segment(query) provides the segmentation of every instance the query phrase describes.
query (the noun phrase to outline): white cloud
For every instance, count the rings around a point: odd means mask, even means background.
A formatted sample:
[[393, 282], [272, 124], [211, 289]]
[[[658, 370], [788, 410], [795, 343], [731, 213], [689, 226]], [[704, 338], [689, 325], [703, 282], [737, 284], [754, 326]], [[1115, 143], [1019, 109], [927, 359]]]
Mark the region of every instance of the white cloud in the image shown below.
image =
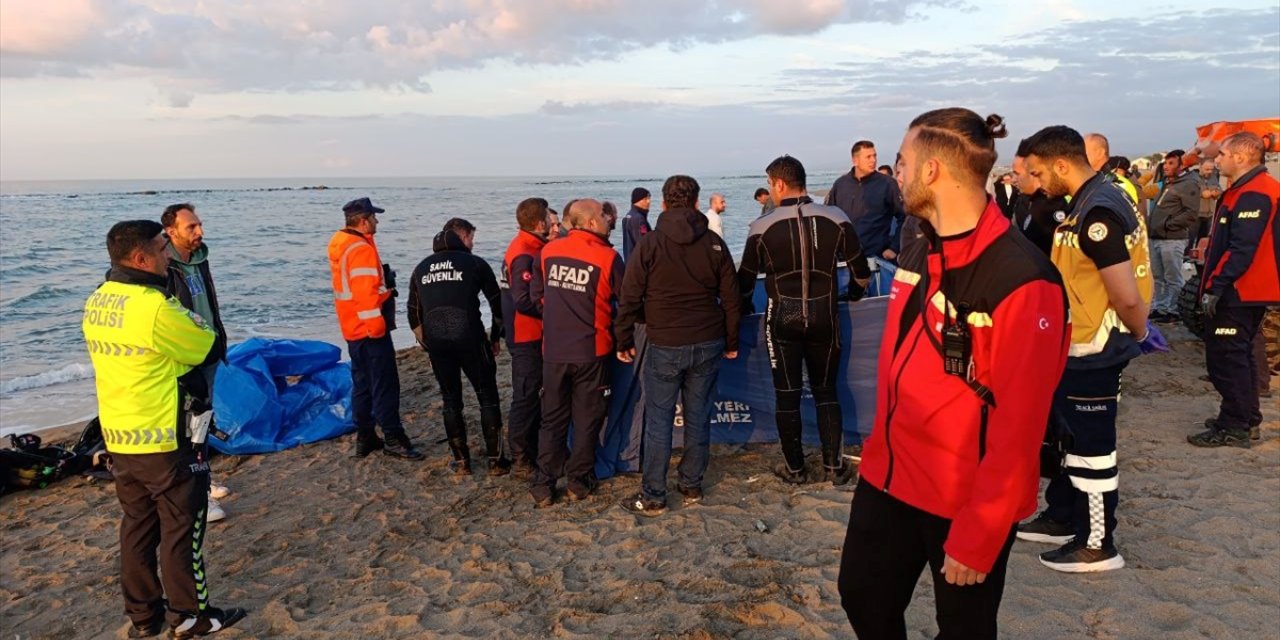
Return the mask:
[[[913, 6], [953, 4], [952, 0], [792, 0], [520, 0], [436, 0], [430, 4], [413, 0], [321, 0], [249, 3], [226, 0], [6, 0], [0, 6], [0, 75], [17, 78], [46, 75], [140, 76], [152, 78], [164, 92], [181, 97], [204, 92], [326, 90], [390, 88], [429, 92], [428, 75], [438, 70], [480, 67], [491, 61], [506, 60], [521, 64], [567, 65], [618, 57], [625, 53], [661, 44], [677, 49], [696, 44], [740, 40], [763, 34], [809, 34], [837, 23], [905, 20]], [[190, 98], [171, 100], [174, 105], [190, 104]]]

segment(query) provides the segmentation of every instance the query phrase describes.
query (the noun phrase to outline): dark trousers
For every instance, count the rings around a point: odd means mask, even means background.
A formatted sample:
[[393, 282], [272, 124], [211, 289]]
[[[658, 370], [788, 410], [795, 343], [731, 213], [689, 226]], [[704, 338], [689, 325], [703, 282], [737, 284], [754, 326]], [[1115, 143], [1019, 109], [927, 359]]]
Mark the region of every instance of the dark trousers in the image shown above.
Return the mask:
[[[538, 468], [531, 481], [531, 492], [537, 500], [550, 496], [558, 479], [563, 476], [568, 477], [568, 488], [575, 493], [589, 493], [597, 484], [594, 468], [599, 435], [606, 417], [611, 389], [608, 383], [606, 356], [587, 363], [544, 363], [543, 373], [542, 430], [539, 435]], [[571, 421], [573, 426], [572, 449], [565, 445]]]
[[353, 377], [352, 406], [355, 424], [362, 435], [371, 435], [375, 425], [381, 426], [385, 438], [404, 434], [399, 410], [400, 396], [400, 385], [394, 347], [390, 333], [380, 338], [369, 338], [348, 342]]
[[510, 348], [512, 380], [512, 395], [508, 418], [508, 437], [512, 460], [532, 465], [536, 464], [539, 434], [541, 430], [541, 414], [543, 378], [543, 365], [540, 341], [515, 345]]
[[120, 529], [121, 557], [121, 579], [126, 615], [137, 625], [149, 621], [162, 611], [162, 602], [167, 597], [169, 624], [174, 625], [204, 609], [208, 602], [203, 554], [209, 477], [208, 464], [199, 459], [188, 445], [173, 452], [149, 454], [112, 454], [115, 485], [123, 513]]
[[1243, 430], [1262, 423], [1259, 392], [1269, 381], [1269, 377], [1260, 383], [1255, 341], [1265, 315], [1265, 307], [1232, 305], [1234, 293], [1229, 293], [1218, 304], [1213, 318], [1206, 318], [1205, 345], [1207, 370], [1212, 383], [1222, 399], [1217, 419], [1218, 427], [1224, 429]]
[[775, 418], [782, 451], [789, 470], [796, 472], [804, 469], [804, 457], [802, 440], [801, 398], [806, 370], [816, 406], [819, 433], [823, 452], [823, 465], [834, 469], [841, 467], [843, 429], [841, 412], [835, 385], [837, 377], [841, 351], [835, 325], [816, 325], [803, 332], [773, 326], [766, 320], [766, 338], [776, 398]]
[[1064, 420], [1069, 432], [1062, 471], [1051, 479], [1045, 493], [1048, 516], [1055, 521], [1071, 523], [1074, 527], [1076, 539], [1095, 549], [1112, 545], [1117, 520], [1115, 514], [1118, 503], [1118, 473], [1116, 451], [1116, 424], [1122, 372], [1127, 362], [1110, 367], [1083, 370], [1067, 368], [1055, 393], [1053, 411]]
[[710, 457], [710, 419], [712, 408], [712, 393], [726, 345], [722, 338], [713, 341], [677, 347], [665, 347], [654, 344], [648, 346], [643, 372], [645, 390], [645, 422], [642, 459], [643, 481], [642, 487], [644, 495], [651, 500], [662, 501], [666, 498], [676, 402], [681, 400], [683, 408], [684, 448], [679, 469], [679, 483], [681, 487], [700, 488]]
[[1001, 552], [983, 583], [966, 586], [949, 585], [941, 573], [945, 555], [943, 547], [952, 521], [925, 512], [896, 499], [863, 481], [856, 489], [842, 554], [838, 582], [843, 607], [858, 638], [862, 640], [897, 640], [907, 638], [904, 615], [924, 566], [931, 567], [940, 640], [994, 640], [997, 636], [997, 618], [1014, 531], [1012, 525]]
[[467, 345], [431, 344], [428, 354], [442, 397], [442, 413], [447, 437], [452, 440], [467, 438], [465, 419], [463, 413], [462, 378], [464, 374], [476, 393], [480, 409], [482, 428], [487, 454], [491, 459], [502, 456], [502, 420], [500, 408], [500, 398], [496, 381], [496, 365], [491, 345], [481, 340]]

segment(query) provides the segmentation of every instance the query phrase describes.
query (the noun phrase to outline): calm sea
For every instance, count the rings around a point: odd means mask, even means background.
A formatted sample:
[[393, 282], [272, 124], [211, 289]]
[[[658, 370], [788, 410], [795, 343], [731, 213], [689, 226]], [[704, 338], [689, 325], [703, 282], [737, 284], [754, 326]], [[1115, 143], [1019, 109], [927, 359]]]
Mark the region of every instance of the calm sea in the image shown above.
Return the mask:
[[[613, 201], [624, 215], [633, 186], [644, 186], [656, 195], [650, 221], [655, 224], [662, 176], [620, 176], [612, 177], [279, 179], [13, 182], [0, 182], [0, 434], [64, 424], [96, 415], [92, 368], [80, 329], [82, 302], [102, 280], [108, 266], [104, 234], [115, 221], [142, 218], [157, 219], [168, 203], [192, 202], [203, 220], [224, 321], [232, 343], [256, 336], [318, 339], [343, 346], [333, 309], [326, 249], [331, 234], [342, 225], [341, 204], [366, 195], [383, 208], [377, 238], [382, 259], [396, 269], [402, 282], [430, 250], [431, 240], [448, 217], [465, 217], [477, 226], [475, 253], [487, 259], [497, 272], [507, 244], [515, 232], [514, 208], [523, 197], [546, 197], [558, 211], [568, 199], [588, 197]], [[703, 206], [713, 191], [725, 194], [728, 204], [724, 223], [727, 243], [738, 253], [745, 242], [747, 226], [761, 209], [750, 196], [764, 184], [763, 176], [697, 176], [703, 188]], [[395, 341], [400, 347], [413, 344], [406, 325], [402, 295]], [[814, 188], [828, 187], [838, 174], [826, 173], [809, 177]], [[614, 232], [613, 241], [620, 246], [620, 229]]]

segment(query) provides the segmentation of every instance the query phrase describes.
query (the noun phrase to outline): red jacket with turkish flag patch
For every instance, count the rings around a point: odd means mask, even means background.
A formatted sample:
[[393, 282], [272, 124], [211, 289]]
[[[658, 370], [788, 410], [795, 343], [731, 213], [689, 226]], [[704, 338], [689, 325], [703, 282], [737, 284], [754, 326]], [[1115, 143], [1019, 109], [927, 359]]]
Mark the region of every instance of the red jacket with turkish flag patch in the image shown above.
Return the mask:
[[[1066, 364], [1070, 335], [1066, 294], [1060, 275], [1040, 250], [1013, 228], [990, 199], [975, 229], [962, 235], [939, 239], [926, 222], [921, 225], [930, 241], [915, 243], [903, 255], [892, 286], [879, 363], [877, 415], [860, 467], [862, 480], [923, 511], [953, 521], [943, 551], [966, 566], [989, 573], [1015, 523], [1034, 512], [1037, 502], [1040, 449], [1055, 389]], [[961, 322], [969, 335], [968, 376], [950, 375], [944, 369], [944, 330]]]

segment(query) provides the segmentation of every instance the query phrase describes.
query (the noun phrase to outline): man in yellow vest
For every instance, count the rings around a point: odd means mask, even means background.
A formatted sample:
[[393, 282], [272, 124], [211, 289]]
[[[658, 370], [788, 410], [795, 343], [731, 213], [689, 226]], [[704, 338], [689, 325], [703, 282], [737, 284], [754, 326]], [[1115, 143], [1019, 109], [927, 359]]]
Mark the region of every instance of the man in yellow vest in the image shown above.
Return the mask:
[[168, 257], [162, 224], [147, 220], [119, 222], [108, 232], [107, 245], [112, 265], [107, 279], [86, 301], [82, 327], [95, 372], [100, 421], [107, 449], [112, 455], [116, 487], [123, 513], [121, 528], [121, 582], [127, 615], [133, 623], [128, 637], [149, 637], [161, 633], [167, 618], [173, 638], [210, 635], [245, 617], [243, 608], [218, 609], [209, 605], [203, 551], [210, 472], [204, 453], [209, 411], [207, 387], [197, 367], [213, 362], [215, 334], [198, 314], [187, 310], [166, 292]]
[[1071, 196], [1071, 208], [1055, 235], [1050, 258], [1062, 275], [1069, 296], [1072, 327], [1068, 363], [1055, 395], [1052, 422], [1068, 433], [1063, 471], [1052, 478], [1046, 493], [1047, 509], [1035, 519], [1018, 527], [1019, 539], [1060, 544], [1060, 548], [1040, 555], [1041, 562], [1053, 569], [1066, 572], [1094, 572], [1122, 568], [1125, 562], [1114, 545], [1115, 511], [1118, 499], [1118, 473], [1116, 459], [1116, 419], [1122, 372], [1128, 361], [1146, 351], [1161, 348], [1159, 334], [1148, 329], [1147, 319], [1152, 290], [1145, 225], [1132, 200], [1108, 176], [1095, 172], [1086, 158], [1085, 139], [1067, 126], [1052, 126], [1038, 132], [1026, 141], [1027, 170], [1050, 196]]

